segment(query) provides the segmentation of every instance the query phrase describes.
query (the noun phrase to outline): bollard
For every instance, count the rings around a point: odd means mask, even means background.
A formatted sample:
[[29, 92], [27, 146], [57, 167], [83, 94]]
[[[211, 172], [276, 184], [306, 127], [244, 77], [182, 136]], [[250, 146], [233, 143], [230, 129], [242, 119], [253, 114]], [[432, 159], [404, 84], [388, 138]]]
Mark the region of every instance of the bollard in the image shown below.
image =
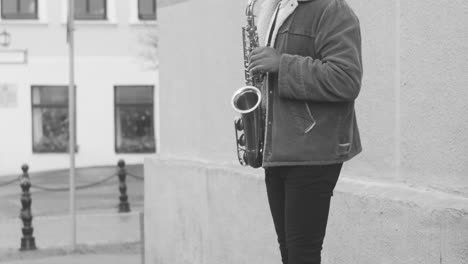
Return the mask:
[[119, 196], [120, 201], [119, 206], [119, 213], [131, 212], [130, 211], [130, 205], [128, 201], [126, 178], [125, 161], [121, 159], [121, 160], [118, 161], [118, 165], [119, 169], [118, 172], [119, 182], [120, 198]]
[[23, 224], [22, 232], [23, 236], [21, 239], [21, 251], [36, 250], [35, 239], [33, 235], [32, 219], [33, 219], [31, 211], [31, 206], [32, 202], [31, 195], [29, 190], [31, 186], [30, 179], [28, 173], [29, 168], [26, 164], [21, 167], [23, 173], [21, 177], [20, 184], [22, 191], [21, 200], [22, 208], [20, 214], [20, 219], [22, 220]]

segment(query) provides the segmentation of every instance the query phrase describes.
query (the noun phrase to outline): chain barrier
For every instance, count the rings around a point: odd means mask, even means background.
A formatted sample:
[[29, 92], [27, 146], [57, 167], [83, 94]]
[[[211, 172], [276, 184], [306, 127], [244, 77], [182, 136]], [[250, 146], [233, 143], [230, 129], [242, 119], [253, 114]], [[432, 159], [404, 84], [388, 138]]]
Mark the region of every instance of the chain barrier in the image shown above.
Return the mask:
[[[34, 229], [32, 223], [33, 216], [31, 210], [32, 198], [30, 188], [36, 189], [47, 192], [62, 192], [69, 191], [69, 186], [64, 186], [50, 187], [32, 183], [29, 176], [29, 166], [25, 164], [21, 166], [22, 175], [17, 178], [2, 182], [0, 182], [0, 187], [7, 186], [19, 182], [22, 190], [21, 201], [21, 209], [20, 218], [23, 222], [23, 226], [21, 229], [23, 235], [21, 238], [21, 251], [28, 251], [37, 249], [33, 232]], [[126, 180], [127, 175], [135, 179], [144, 181], [144, 177], [126, 171], [125, 166], [125, 160], [119, 160], [117, 165], [118, 167], [116, 173], [97, 181], [86, 184], [76, 186], [75, 189], [80, 190], [86, 189], [102, 185], [113, 180], [119, 180], [119, 185], [118, 183], [120, 194], [119, 198], [120, 202], [118, 208], [119, 213], [125, 213], [130, 212], [130, 204], [128, 200]]]
[[[76, 185], [76, 190], [79, 190], [91, 188], [105, 183], [113, 179], [116, 179], [116, 175], [114, 174], [115, 175], [111, 175], [101, 180], [91, 183], [83, 185], [77, 186]], [[48, 187], [35, 184], [31, 184], [31, 187], [37, 189], [44, 191], [55, 192], [68, 191], [69, 189], [69, 187]]]
[[4, 187], [10, 185], [14, 183], [19, 182], [20, 178], [19, 180], [19, 177], [8, 181], [2, 182], [0, 183], [0, 187]]
[[[79, 190], [91, 188], [105, 183], [111, 180], [112, 179], [116, 178], [117, 174], [113, 174], [101, 180], [91, 183], [79, 186], [76, 186], [76, 190]], [[31, 187], [39, 190], [53, 192], [57, 192], [68, 191], [69, 187], [68, 186], [64, 187], [49, 187], [31, 183]], [[0, 187], [5, 187], [20, 181], [20, 177], [18, 177], [4, 182], [0, 182]], [[133, 173], [127, 170], [126, 171], [127, 176], [131, 177], [137, 180], [144, 181], [144, 177]]]
[[129, 176], [133, 178], [138, 180], [142, 180], [143, 182], [144, 178], [145, 177], [137, 175], [132, 173], [127, 170], [126, 172], [128, 177]]

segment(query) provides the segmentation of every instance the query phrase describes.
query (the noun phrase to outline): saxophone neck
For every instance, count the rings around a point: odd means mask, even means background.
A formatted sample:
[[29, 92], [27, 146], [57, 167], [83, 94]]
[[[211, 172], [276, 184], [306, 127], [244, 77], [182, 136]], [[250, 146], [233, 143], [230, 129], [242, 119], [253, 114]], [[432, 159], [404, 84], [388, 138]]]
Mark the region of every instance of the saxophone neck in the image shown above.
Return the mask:
[[249, 0], [246, 8], [246, 16], [249, 17], [253, 17], [254, 15], [254, 8], [257, 1], [258, 0]]

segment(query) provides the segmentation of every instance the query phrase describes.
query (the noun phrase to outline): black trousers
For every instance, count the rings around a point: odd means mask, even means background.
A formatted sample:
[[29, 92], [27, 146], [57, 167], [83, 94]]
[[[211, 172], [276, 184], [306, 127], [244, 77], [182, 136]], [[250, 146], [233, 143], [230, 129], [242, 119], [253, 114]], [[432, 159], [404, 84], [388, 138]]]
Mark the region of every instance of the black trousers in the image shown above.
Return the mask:
[[338, 164], [311, 166], [295, 166], [275, 167], [265, 168], [265, 177], [268, 199], [278, 239], [283, 264], [321, 264], [321, 252], [327, 224], [331, 198], [342, 167], [342, 163]]

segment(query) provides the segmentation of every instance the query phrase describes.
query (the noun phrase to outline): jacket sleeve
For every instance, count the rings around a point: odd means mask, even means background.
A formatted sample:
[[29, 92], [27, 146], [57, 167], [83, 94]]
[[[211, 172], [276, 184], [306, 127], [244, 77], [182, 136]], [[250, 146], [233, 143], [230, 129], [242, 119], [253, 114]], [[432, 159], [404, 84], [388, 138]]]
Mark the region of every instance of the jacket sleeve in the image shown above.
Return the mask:
[[316, 53], [318, 58], [306, 57], [288, 54], [282, 54], [280, 60], [280, 64], [278, 76], [279, 88], [279, 96], [285, 98], [291, 99], [332, 102], [352, 101], [358, 96], [361, 85], [362, 73], [361, 40], [359, 21], [353, 12], [345, 2], [340, 0], [335, 0], [326, 8], [318, 25], [315, 41]]

